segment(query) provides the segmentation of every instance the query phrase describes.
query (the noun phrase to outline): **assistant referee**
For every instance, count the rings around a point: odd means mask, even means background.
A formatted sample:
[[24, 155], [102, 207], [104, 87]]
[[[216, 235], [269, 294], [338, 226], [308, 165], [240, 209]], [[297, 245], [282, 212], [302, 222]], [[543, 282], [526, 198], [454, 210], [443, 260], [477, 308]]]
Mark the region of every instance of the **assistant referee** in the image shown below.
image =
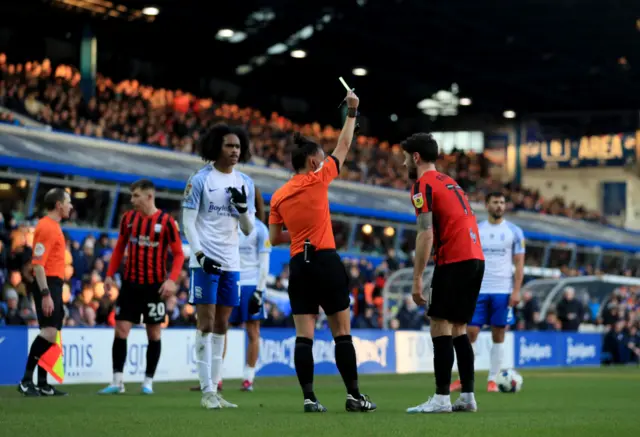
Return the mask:
[[56, 341], [57, 332], [62, 328], [64, 313], [62, 290], [65, 267], [65, 254], [66, 248], [65, 239], [60, 224], [60, 220], [68, 218], [73, 207], [70, 196], [67, 192], [60, 188], [53, 188], [45, 194], [44, 205], [48, 211], [47, 215], [39, 220], [35, 230], [33, 245], [33, 256], [32, 263], [35, 280], [29, 287], [35, 302], [40, 332], [31, 346], [23, 379], [18, 386], [18, 391], [26, 396], [63, 396], [67, 394], [48, 384], [46, 370], [39, 366], [38, 372], [38, 386], [33, 385], [33, 372], [40, 358]]
[[350, 333], [350, 305], [347, 272], [336, 250], [329, 208], [328, 195], [329, 184], [337, 177], [349, 151], [354, 136], [359, 98], [350, 90], [345, 99], [348, 106], [348, 113], [336, 147], [331, 155], [326, 158], [321, 146], [298, 135], [295, 139], [295, 148], [291, 153], [292, 164], [296, 174], [284, 185], [275, 192], [271, 200], [271, 208], [269, 221], [270, 241], [274, 245], [290, 242], [290, 275], [288, 291], [296, 330], [296, 339], [294, 357], [295, 369], [303, 392], [305, 412], [325, 412], [326, 408], [318, 402], [313, 389], [314, 363], [312, 350], [316, 317], [321, 306], [327, 315], [335, 343], [335, 360], [347, 390], [346, 410], [350, 412], [373, 411], [377, 406], [359, 391], [356, 353]]

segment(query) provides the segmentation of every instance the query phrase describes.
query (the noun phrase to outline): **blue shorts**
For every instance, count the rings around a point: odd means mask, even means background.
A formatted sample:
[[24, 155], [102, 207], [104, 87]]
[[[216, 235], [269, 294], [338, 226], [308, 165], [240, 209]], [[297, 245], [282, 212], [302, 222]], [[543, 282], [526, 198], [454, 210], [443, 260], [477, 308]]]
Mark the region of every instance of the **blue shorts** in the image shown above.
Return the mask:
[[233, 325], [239, 325], [248, 321], [263, 320], [267, 319], [264, 304], [258, 313], [251, 315], [249, 313], [249, 303], [252, 296], [256, 289], [256, 285], [241, 285], [240, 305], [234, 308], [228, 322]]
[[475, 311], [472, 320], [468, 325], [481, 327], [487, 325], [499, 327], [503, 327], [508, 325], [512, 325], [515, 321], [513, 314], [513, 309], [509, 306], [510, 294], [480, 294], [477, 301]]
[[206, 273], [200, 268], [190, 268], [190, 281], [189, 304], [209, 304], [233, 307], [238, 306], [240, 299], [239, 272], [235, 272], [223, 271], [221, 275], [210, 275]]

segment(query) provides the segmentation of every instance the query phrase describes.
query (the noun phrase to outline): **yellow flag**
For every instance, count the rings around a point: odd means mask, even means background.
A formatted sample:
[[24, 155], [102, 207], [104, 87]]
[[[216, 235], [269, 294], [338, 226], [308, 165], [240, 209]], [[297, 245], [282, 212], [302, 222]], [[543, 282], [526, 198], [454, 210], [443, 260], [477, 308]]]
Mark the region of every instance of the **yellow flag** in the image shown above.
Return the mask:
[[49, 373], [60, 383], [63, 383], [64, 377], [63, 350], [60, 331], [58, 331], [56, 338], [56, 343], [49, 348], [46, 353], [41, 356], [38, 365], [45, 369]]

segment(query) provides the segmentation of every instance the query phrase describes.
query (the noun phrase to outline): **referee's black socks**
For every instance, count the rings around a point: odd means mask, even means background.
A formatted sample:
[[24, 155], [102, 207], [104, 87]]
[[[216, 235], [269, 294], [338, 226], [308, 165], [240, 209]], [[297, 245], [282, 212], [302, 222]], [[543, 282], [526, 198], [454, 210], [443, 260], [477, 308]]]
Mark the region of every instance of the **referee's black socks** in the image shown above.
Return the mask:
[[441, 336], [433, 338], [434, 358], [434, 366], [436, 385], [436, 395], [450, 395], [450, 388], [452, 373], [452, 369], [454, 362], [454, 355], [453, 338], [450, 336]]
[[305, 337], [296, 337], [294, 356], [294, 361], [296, 372], [305, 400], [309, 400], [313, 402], [317, 402], [317, 399], [314, 393], [313, 387], [314, 367], [314, 361], [312, 349], [313, 345], [313, 340]]
[[461, 385], [461, 393], [474, 393], [474, 377], [475, 379], [474, 370], [474, 353], [472, 345], [467, 334], [464, 334], [453, 339], [453, 343], [458, 362], [458, 368]]
[[[25, 382], [33, 382], [33, 373], [41, 356], [47, 352], [47, 350], [53, 345], [49, 341], [42, 337], [43, 336], [38, 335], [32, 344], [29, 353], [27, 361], [26, 366], [25, 372], [22, 381]], [[46, 370], [44, 375], [46, 376]]]
[[334, 338], [335, 344], [335, 357], [336, 365], [341, 375], [348, 393], [356, 399], [360, 399], [361, 397], [358, 384], [357, 361], [356, 354], [351, 335], [342, 335]]

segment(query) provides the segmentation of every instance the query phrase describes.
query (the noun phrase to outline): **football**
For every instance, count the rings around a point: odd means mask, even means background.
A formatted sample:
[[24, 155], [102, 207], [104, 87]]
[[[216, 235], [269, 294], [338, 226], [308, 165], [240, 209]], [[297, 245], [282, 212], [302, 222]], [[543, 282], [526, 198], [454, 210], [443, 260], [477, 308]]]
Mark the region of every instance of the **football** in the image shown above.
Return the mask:
[[523, 377], [516, 371], [512, 369], [507, 369], [509, 370], [504, 370], [499, 373], [496, 382], [500, 391], [504, 393], [514, 393], [518, 392], [522, 389], [523, 381]]

